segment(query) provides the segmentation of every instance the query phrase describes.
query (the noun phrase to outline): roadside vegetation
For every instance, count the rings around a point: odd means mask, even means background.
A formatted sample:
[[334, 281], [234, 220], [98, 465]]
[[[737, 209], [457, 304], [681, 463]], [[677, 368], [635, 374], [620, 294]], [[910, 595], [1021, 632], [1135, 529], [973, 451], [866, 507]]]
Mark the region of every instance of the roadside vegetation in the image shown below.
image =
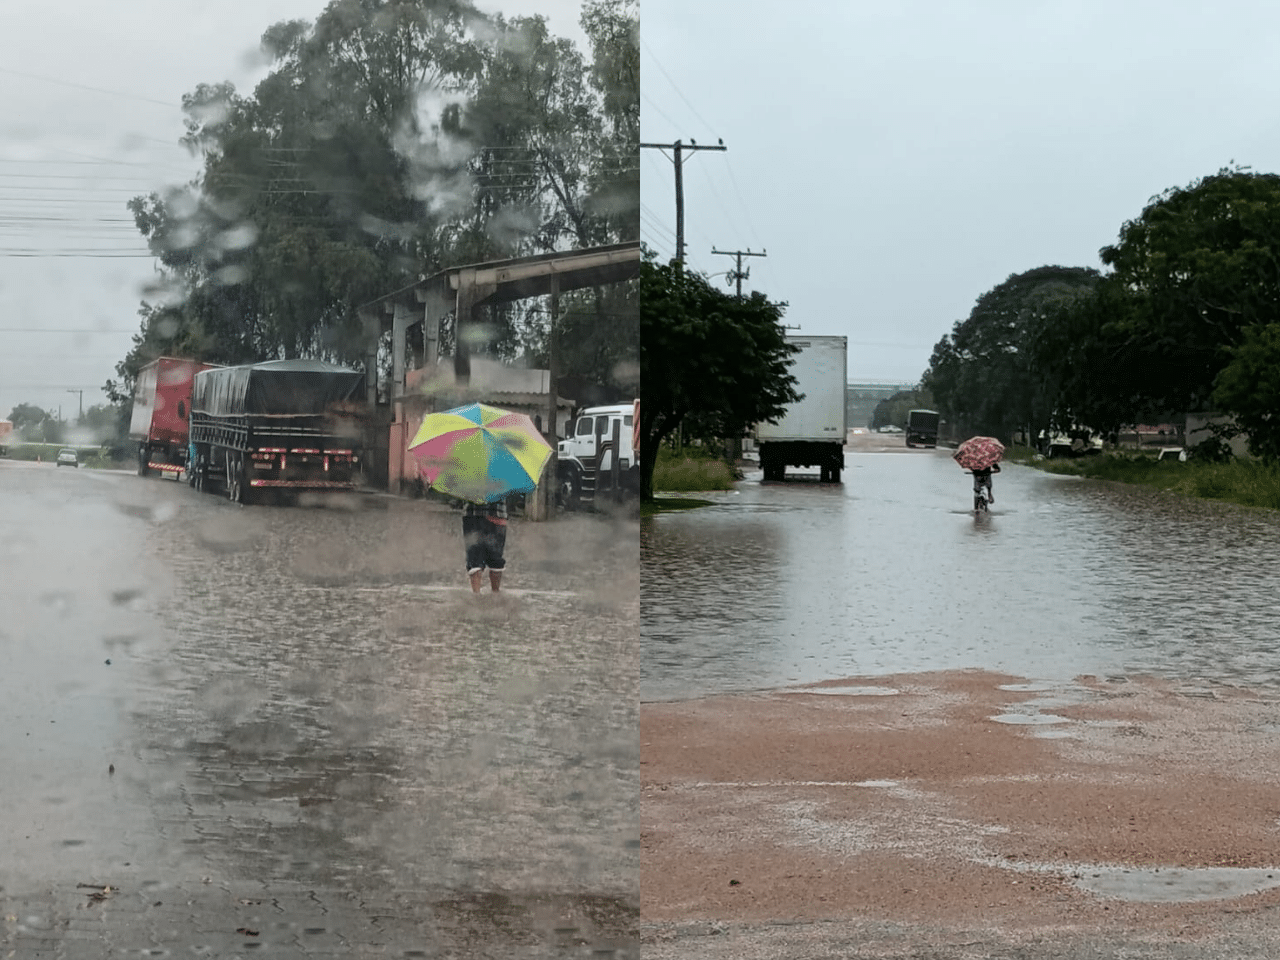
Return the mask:
[[733, 467], [722, 458], [715, 456], [701, 448], [689, 447], [680, 452], [663, 448], [659, 453], [654, 466], [653, 488], [655, 492], [691, 492], [715, 490], [730, 490], [737, 479]]
[[[656, 476], [661, 454], [673, 437], [705, 441], [745, 436], [752, 424], [780, 417], [800, 396], [795, 390], [796, 379], [787, 372], [798, 348], [787, 342], [782, 322], [786, 304], [772, 301], [757, 292], [748, 297], [734, 297], [714, 289], [706, 277], [675, 261], [662, 265], [647, 255], [640, 268], [640, 367], [646, 397], [640, 412], [641, 497], [649, 501], [662, 486]], [[683, 467], [666, 482], [703, 483], [698, 470]]]
[[114, 455], [111, 446], [102, 446], [86, 447], [74, 444], [46, 443], [19, 443], [8, 446], [5, 456], [11, 460], [54, 462], [59, 451], [68, 446], [77, 450], [80, 458], [80, 466], [101, 469], [116, 469], [134, 466], [129, 458], [121, 459]]
[[1235, 435], [1245, 435], [1251, 454], [1266, 463], [1280, 463], [1280, 330], [1273, 305], [1280, 300], [1275, 224], [1280, 221], [1280, 176], [1233, 166], [1154, 196], [1139, 214], [1121, 225], [1116, 242], [1101, 249], [1097, 266], [1044, 265], [1013, 275], [978, 298], [971, 313], [936, 344], [920, 387], [929, 391], [955, 436], [990, 435], [1008, 443], [1016, 434], [1028, 439], [1079, 428], [1107, 437], [1136, 424], [1178, 423], [1189, 413], [1208, 415], [1219, 424], [1200, 463], [1151, 464], [1118, 456], [1057, 469], [1110, 472], [1116, 480], [1165, 483], [1186, 490], [1237, 490], [1227, 497], [1252, 503], [1271, 472], [1258, 466], [1221, 464], [1221, 444]]
[[1147, 486], [1188, 496], [1222, 501], [1250, 507], [1280, 509], [1280, 465], [1257, 460], [1232, 460], [1225, 462], [1211, 462], [1194, 458], [1184, 461], [1173, 459], [1160, 460], [1153, 454], [1117, 451], [1094, 456], [1037, 461], [1034, 465], [1047, 472]]
[[[677, 452], [664, 445], [659, 451], [654, 467], [653, 488], [655, 492], [687, 494], [697, 492], [731, 490], [737, 477], [735, 469], [725, 460], [700, 447], [692, 446]], [[642, 501], [642, 517], [664, 512], [710, 505], [711, 501], [684, 496], [664, 497], [656, 495], [650, 499]]]

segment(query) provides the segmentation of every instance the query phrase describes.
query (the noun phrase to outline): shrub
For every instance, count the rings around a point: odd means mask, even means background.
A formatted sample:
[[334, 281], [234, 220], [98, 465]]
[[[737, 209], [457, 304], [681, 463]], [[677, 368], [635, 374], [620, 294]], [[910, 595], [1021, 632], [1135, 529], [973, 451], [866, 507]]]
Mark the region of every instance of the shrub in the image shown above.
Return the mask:
[[659, 455], [654, 468], [653, 486], [655, 491], [682, 492], [731, 489], [735, 478], [733, 468], [723, 460], [700, 456], [696, 457], [676, 455], [663, 450]]

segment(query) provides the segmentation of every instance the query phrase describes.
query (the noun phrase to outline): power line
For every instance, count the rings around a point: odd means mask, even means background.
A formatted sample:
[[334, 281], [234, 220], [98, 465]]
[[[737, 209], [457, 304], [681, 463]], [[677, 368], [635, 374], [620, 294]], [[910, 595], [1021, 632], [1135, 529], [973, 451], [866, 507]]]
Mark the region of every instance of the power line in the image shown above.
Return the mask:
[[651, 49], [641, 37], [641, 44], [651, 59], [679, 97], [684, 101], [700, 124], [705, 128], [710, 129], [712, 125], [702, 118], [695, 107], [684, 95], [680, 88], [667, 72]]
[[688, 144], [684, 144], [680, 139], [671, 144], [639, 143], [640, 148], [658, 149], [664, 153], [669, 148], [674, 152], [670, 158], [673, 163], [675, 174], [676, 218], [676, 259], [683, 265], [684, 259], [684, 209], [683, 186], [683, 164], [687, 158], [683, 158], [683, 151], [688, 150], [692, 152], [702, 150], [726, 151], [727, 148], [720, 139], [716, 145], [698, 145], [692, 138]]
[[160, 105], [175, 110], [180, 110], [182, 105], [169, 101], [165, 101], [152, 98], [79, 83], [4, 67], [0, 67], [0, 72], [62, 86], [85, 90], [105, 95]]

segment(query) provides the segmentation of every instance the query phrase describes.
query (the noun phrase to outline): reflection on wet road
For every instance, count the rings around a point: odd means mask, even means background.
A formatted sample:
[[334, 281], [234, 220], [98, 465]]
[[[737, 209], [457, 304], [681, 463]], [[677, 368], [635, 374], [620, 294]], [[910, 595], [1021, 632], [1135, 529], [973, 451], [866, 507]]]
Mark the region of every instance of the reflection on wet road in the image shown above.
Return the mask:
[[843, 486], [801, 482], [762, 485], [756, 472], [709, 508], [662, 515], [641, 524], [643, 700], [667, 699], [852, 676], [974, 667], [1051, 680], [1084, 674], [1147, 673], [1266, 685], [1280, 679], [1280, 638], [1274, 626], [1280, 579], [1272, 559], [1280, 552], [1280, 517], [1131, 488], [1059, 477], [1011, 464], [995, 480], [993, 513], [977, 520], [967, 509], [970, 481], [942, 450], [894, 453], [849, 453]]
[[[621, 934], [634, 921], [638, 849], [636, 716], [638, 576], [636, 525], [582, 516], [547, 524], [516, 523], [508, 545], [510, 594], [473, 596], [464, 584], [458, 515], [420, 502], [364, 496], [325, 507], [238, 507], [169, 481], [83, 471], [71, 474], [0, 462], [0, 481], [13, 519], [0, 550], [4, 582], [0, 716], [5, 726], [0, 799], [8, 815], [0, 833], [0, 897], [94, 882], [163, 900], [202, 882], [217, 890], [310, 891], [312, 907], [326, 896], [380, 902], [409, 929], [456, 912], [508, 932], [556, 924], [611, 956], [634, 955]], [[551, 950], [517, 953], [509, 943], [496, 955], [578, 955]]]

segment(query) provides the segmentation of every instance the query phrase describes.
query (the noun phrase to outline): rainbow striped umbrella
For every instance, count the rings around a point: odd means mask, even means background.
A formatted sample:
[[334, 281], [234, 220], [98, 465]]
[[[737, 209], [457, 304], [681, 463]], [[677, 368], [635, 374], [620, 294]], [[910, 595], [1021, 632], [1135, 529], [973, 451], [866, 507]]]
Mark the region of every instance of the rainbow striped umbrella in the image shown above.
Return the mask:
[[528, 416], [477, 403], [427, 415], [407, 450], [415, 457], [424, 480], [434, 489], [454, 497], [476, 503], [494, 502], [510, 495], [534, 490], [552, 450]]

